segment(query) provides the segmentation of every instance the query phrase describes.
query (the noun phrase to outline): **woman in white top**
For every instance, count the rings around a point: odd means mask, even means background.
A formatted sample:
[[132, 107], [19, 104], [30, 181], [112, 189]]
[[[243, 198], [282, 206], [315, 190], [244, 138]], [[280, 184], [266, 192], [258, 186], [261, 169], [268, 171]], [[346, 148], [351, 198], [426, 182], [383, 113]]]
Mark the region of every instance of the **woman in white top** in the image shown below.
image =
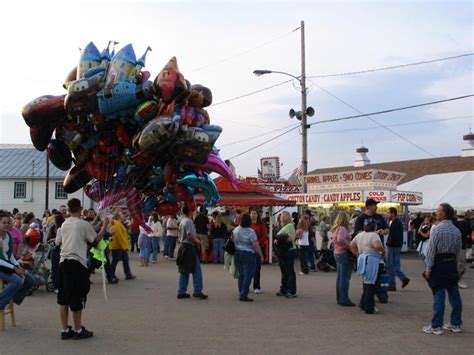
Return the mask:
[[299, 246], [299, 256], [301, 268], [300, 275], [307, 274], [309, 273], [308, 263], [309, 245], [309, 225], [305, 217], [301, 217], [298, 222], [297, 226], [296, 237], [297, 242]]
[[163, 228], [161, 222], [159, 221], [158, 214], [153, 212], [149, 219], [148, 223], [153, 232], [150, 235], [152, 250], [150, 256], [151, 254], [151, 262], [156, 264], [157, 260], [158, 254], [160, 251], [160, 243], [161, 237], [163, 233]]

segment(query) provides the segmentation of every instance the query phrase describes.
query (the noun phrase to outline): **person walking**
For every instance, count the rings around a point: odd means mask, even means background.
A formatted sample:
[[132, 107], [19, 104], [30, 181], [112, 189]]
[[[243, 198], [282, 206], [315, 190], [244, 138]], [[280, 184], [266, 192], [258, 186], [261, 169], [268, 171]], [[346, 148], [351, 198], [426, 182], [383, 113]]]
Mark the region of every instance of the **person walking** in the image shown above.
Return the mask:
[[350, 281], [353, 265], [350, 249], [351, 238], [348, 230], [350, 223], [347, 214], [344, 212], [339, 212], [331, 228], [332, 236], [332, 241], [334, 248], [334, 254], [337, 268], [336, 291], [337, 304], [341, 306], [351, 307], [356, 305], [349, 299], [349, 289]]
[[401, 271], [400, 258], [400, 254], [403, 243], [403, 224], [397, 217], [397, 209], [391, 206], [388, 210], [387, 217], [389, 221], [389, 232], [386, 245], [387, 247], [387, 267], [389, 279], [389, 284], [388, 291], [396, 291], [396, 276], [402, 281], [402, 288], [406, 287], [411, 280]]
[[350, 249], [354, 255], [358, 255], [357, 264], [357, 272], [363, 279], [363, 291], [359, 306], [367, 314], [379, 313], [375, 306], [375, 302], [374, 298], [376, 291], [380, 286], [381, 275], [383, 270], [383, 258], [386, 254], [378, 233], [376, 233], [377, 223], [376, 219], [366, 218], [364, 221], [364, 231], [359, 233], [351, 242]]
[[160, 242], [163, 232], [163, 228], [157, 213], [152, 213], [152, 214], [149, 219], [149, 225], [152, 230], [152, 232], [150, 235], [151, 242], [152, 248], [151, 257], [151, 261], [154, 265], [156, 263], [158, 259], [158, 255], [160, 252]]
[[129, 264], [128, 245], [127, 230], [118, 214], [112, 215], [112, 219], [109, 230], [110, 236], [109, 250], [111, 251], [112, 257], [111, 270], [113, 274], [113, 279], [117, 279], [116, 274], [116, 268], [119, 261], [122, 261], [124, 272], [127, 280], [135, 279], [136, 278], [131, 272]]
[[277, 251], [281, 275], [281, 280], [280, 291], [276, 294], [279, 296], [289, 298], [293, 298], [297, 297], [296, 276], [294, 269], [294, 260], [296, 256], [295, 237], [295, 229], [291, 215], [285, 210], [281, 215], [281, 221], [282, 227], [277, 234], [274, 242], [277, 246]]
[[250, 283], [256, 272], [257, 262], [256, 255], [261, 262], [263, 260], [263, 256], [258, 238], [253, 228], [251, 228], [252, 220], [250, 214], [242, 214], [240, 220], [240, 225], [233, 230], [233, 239], [235, 246], [235, 251], [234, 256], [235, 264], [239, 274], [238, 278], [239, 300], [243, 302], [250, 302], [254, 300], [248, 297]]
[[140, 233], [139, 224], [133, 217], [131, 221], [129, 228], [130, 244], [130, 250], [132, 253], [135, 251], [135, 247], [138, 253], [139, 252], [138, 239]]
[[251, 227], [254, 231], [257, 237], [263, 257], [263, 259], [256, 255], [256, 269], [255, 274], [253, 278], [253, 288], [255, 294], [260, 294], [262, 291], [260, 280], [261, 282], [261, 267], [266, 254], [267, 254], [266, 245], [268, 243], [267, 228], [265, 224], [261, 221], [259, 213], [256, 209], [252, 209], [250, 213], [251, 223]]
[[457, 217], [453, 219], [453, 224], [460, 230], [462, 239], [462, 250], [459, 267], [460, 271], [460, 279], [458, 283], [459, 288], [464, 289], [468, 288], [468, 286], [465, 282], [461, 280], [466, 270], [465, 266], [466, 260], [466, 250], [471, 248], [472, 244], [472, 240], [471, 236], [472, 234], [472, 230], [471, 223], [465, 219], [465, 211], [461, 210], [456, 212]]
[[[447, 203], [441, 203], [436, 211], [436, 217], [439, 222], [431, 233], [430, 242], [425, 260], [426, 266], [424, 274], [425, 279], [427, 280], [432, 291], [434, 301], [433, 308], [433, 316], [430, 324], [422, 328], [424, 333], [439, 335], [443, 334], [443, 329], [457, 333], [462, 332], [462, 302], [458, 287], [459, 275], [459, 270], [462, 246], [461, 233], [457, 227], [453, 225], [454, 210], [452, 206]], [[447, 324], [443, 325], [446, 292], [447, 292], [452, 309], [450, 320]]]
[[309, 274], [309, 270], [308, 265], [310, 251], [309, 248], [309, 225], [306, 217], [302, 216], [299, 220], [297, 225], [296, 236], [296, 240], [299, 248], [298, 253], [299, 251], [300, 269], [301, 267], [300, 275]]
[[199, 259], [198, 248], [200, 242], [196, 235], [194, 224], [192, 218], [193, 214], [186, 205], [182, 208], [183, 217], [179, 225], [179, 239], [181, 246], [178, 254], [177, 263], [179, 271], [179, 285], [177, 294], [177, 298], [180, 299], [190, 298], [190, 294], [187, 293], [187, 289], [189, 281], [189, 274], [193, 274], [193, 297], [204, 300], [209, 296], [203, 293], [203, 284], [202, 271]]
[[[80, 200], [76, 198], [71, 198], [67, 204], [70, 217], [65, 220], [61, 227], [61, 247], [59, 273], [60, 273], [57, 300], [60, 310], [60, 317], [62, 326], [61, 339], [66, 340], [73, 338], [77, 340], [88, 338], [93, 336], [93, 332], [86, 329], [82, 324], [82, 311], [85, 306], [90, 286], [89, 274], [87, 264], [87, 255], [88, 243], [95, 245], [101, 241], [106, 229], [107, 219], [98, 234], [96, 233], [92, 226], [81, 218], [82, 209]], [[74, 330], [68, 325], [69, 309], [71, 310], [73, 319]]]
[[329, 242], [328, 234], [329, 228], [328, 223], [329, 219], [328, 216], [323, 216], [321, 221], [319, 225], [319, 230], [321, 238], [321, 250], [328, 250], [328, 246]]

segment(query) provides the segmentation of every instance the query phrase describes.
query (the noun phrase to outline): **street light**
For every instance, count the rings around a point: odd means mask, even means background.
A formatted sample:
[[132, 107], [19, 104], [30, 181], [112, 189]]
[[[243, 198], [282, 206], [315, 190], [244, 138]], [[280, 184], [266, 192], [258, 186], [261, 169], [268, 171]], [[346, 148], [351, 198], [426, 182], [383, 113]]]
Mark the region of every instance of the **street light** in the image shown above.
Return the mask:
[[[296, 117], [297, 119], [301, 121], [302, 143], [302, 168], [304, 177], [308, 173], [307, 166], [307, 129], [311, 127], [307, 123], [307, 116], [314, 116], [314, 109], [311, 107], [307, 107], [307, 93], [306, 86], [305, 63], [305, 40], [304, 21], [301, 21], [300, 32], [301, 30], [301, 76], [296, 76], [289, 73], [278, 71], [264, 69], [258, 70], [254, 70], [253, 73], [257, 76], [261, 76], [267, 74], [279, 74], [288, 76], [298, 81], [301, 88], [301, 111], [290, 110], [289, 114], [290, 118]], [[307, 194], [307, 185], [303, 178], [302, 185], [303, 193]]]

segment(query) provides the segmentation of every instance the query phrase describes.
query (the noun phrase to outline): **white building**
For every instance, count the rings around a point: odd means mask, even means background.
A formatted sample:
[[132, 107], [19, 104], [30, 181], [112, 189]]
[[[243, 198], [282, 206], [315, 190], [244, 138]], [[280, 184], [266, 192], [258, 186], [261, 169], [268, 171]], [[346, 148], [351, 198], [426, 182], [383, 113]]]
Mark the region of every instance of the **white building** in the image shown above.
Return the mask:
[[62, 183], [67, 173], [56, 168], [53, 164], [49, 163], [49, 173], [50, 177], [49, 188], [49, 203], [46, 207], [46, 178], [47, 160], [46, 152], [37, 151], [32, 145], [10, 145], [0, 144], [0, 209], [5, 209], [10, 211], [14, 208], [18, 208], [21, 212], [25, 211], [34, 213], [37, 217], [41, 217], [47, 206], [49, 210], [56, 209], [61, 205], [66, 205], [68, 199], [75, 197], [80, 199], [85, 208], [93, 207], [93, 203], [84, 193], [82, 189], [72, 194], [65, 194]]

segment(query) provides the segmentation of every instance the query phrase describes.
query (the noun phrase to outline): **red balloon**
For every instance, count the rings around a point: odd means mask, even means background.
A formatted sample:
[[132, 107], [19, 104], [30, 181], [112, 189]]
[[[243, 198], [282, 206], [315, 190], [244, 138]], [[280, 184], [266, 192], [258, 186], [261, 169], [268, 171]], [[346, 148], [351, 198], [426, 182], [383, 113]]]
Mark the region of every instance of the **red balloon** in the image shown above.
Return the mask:
[[132, 143], [132, 140], [123, 124], [119, 124], [117, 127], [116, 131], [116, 135], [119, 142], [125, 147], [131, 147]]
[[168, 202], [161, 202], [156, 208], [157, 212], [162, 216], [174, 215], [178, 213], [180, 209], [180, 207], [178, 203]]
[[50, 125], [47, 126], [39, 127], [32, 128], [34, 127], [30, 127], [30, 136], [32, 143], [36, 149], [40, 151], [44, 151], [47, 147], [50, 140], [54, 131], [54, 127]]

